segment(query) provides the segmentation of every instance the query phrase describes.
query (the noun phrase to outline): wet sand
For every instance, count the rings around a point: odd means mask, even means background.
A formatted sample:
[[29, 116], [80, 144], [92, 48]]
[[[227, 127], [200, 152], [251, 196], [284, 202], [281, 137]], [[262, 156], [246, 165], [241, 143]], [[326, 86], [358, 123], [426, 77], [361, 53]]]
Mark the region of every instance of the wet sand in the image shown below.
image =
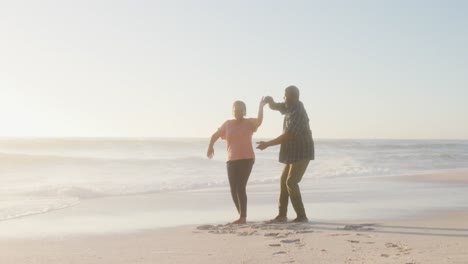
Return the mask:
[[[374, 221], [364, 219], [357, 221], [314, 221], [313, 216], [309, 223], [298, 224], [294, 223], [271, 224], [260, 221], [249, 222], [244, 225], [218, 225], [214, 224], [194, 225], [121, 234], [85, 235], [0, 239], [0, 263], [117, 263], [279, 263], [439, 263], [468, 263], [468, 210], [463, 209], [446, 211], [442, 210], [434, 211], [415, 217], [397, 220], [393, 219]], [[466, 172], [459, 172], [455, 175], [449, 174], [420, 175], [405, 179], [399, 176], [399, 180], [424, 181], [437, 181], [456, 184], [466, 180]]]

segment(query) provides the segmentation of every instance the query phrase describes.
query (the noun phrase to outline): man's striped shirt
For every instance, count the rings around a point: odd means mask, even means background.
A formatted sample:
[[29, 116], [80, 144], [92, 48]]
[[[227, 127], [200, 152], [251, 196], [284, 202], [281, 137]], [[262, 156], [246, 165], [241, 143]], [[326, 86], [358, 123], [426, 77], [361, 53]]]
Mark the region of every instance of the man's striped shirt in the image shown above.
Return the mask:
[[314, 144], [311, 130], [309, 124], [309, 118], [302, 102], [298, 101], [296, 104], [286, 107], [285, 103], [275, 103], [272, 108], [279, 111], [285, 115], [283, 125], [283, 133], [287, 133], [292, 135], [292, 138], [281, 144], [280, 148], [279, 161], [285, 164], [291, 164], [305, 159], [314, 160]]

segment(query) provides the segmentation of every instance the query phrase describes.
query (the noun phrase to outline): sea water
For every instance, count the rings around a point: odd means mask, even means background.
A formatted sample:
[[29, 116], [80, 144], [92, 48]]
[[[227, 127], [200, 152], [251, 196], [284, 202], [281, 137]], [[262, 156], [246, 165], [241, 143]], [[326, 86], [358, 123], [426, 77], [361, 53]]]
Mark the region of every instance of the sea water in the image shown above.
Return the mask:
[[[215, 145], [215, 157], [211, 160], [205, 157], [209, 139], [149, 139], [83, 138], [51, 139], [0, 139], [0, 233], [2, 222], [21, 219], [25, 224], [36, 215], [51, 214], [65, 210], [86, 216], [89, 221], [97, 223], [101, 220], [101, 231], [106, 225], [106, 221], [114, 222], [117, 228], [127, 226], [144, 228], [213, 221], [235, 220], [235, 210], [230, 198], [225, 166], [226, 146], [222, 140]], [[431, 209], [443, 209], [461, 207], [467, 204], [467, 186], [439, 184], [377, 181], [378, 177], [409, 175], [468, 168], [468, 141], [428, 140], [335, 140], [317, 139], [315, 143], [316, 158], [310, 165], [300, 185], [309, 215], [322, 219], [352, 219], [402, 216]], [[249, 206], [250, 216], [260, 219], [274, 216], [279, 188], [279, 179], [283, 166], [278, 161], [279, 147], [272, 147], [262, 151], [256, 150], [256, 161], [248, 184]], [[163, 218], [169, 214], [177, 217]]]

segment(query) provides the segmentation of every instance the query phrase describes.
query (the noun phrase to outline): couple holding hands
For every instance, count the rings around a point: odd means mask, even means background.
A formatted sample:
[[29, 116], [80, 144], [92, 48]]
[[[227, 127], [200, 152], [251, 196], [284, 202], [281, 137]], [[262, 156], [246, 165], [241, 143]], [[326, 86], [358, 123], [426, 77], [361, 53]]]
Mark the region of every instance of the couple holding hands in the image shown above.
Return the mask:
[[283, 133], [273, 140], [257, 142], [257, 149], [263, 150], [271, 146], [280, 145], [279, 161], [285, 165], [280, 179], [279, 214], [270, 222], [286, 222], [289, 198], [297, 215], [293, 222], [308, 222], [300, 191], [299, 184], [307, 168], [310, 161], [314, 159], [314, 144], [309, 124], [309, 119], [303, 104], [299, 99], [299, 89], [295, 86], [288, 86], [285, 90], [283, 103], [276, 103], [270, 95], [261, 99], [257, 118], [245, 118], [246, 112], [246, 105], [241, 101], [235, 101], [232, 108], [234, 119], [225, 121], [221, 127], [212, 135], [206, 156], [211, 159], [214, 155], [213, 145], [220, 138], [227, 141], [227, 171], [232, 198], [240, 216], [233, 224], [246, 224], [247, 210], [247, 202], [246, 185], [255, 161], [255, 156], [252, 144], [252, 135], [263, 122], [263, 107], [268, 104], [270, 109], [278, 111], [284, 115]]

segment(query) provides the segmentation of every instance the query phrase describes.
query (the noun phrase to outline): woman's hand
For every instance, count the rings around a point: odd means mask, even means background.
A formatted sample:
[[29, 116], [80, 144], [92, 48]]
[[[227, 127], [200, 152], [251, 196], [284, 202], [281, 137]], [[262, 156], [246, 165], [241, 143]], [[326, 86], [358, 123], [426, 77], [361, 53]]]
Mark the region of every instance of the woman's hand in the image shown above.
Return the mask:
[[262, 97], [260, 103], [259, 102], [259, 107], [262, 108], [267, 104], [268, 104], [268, 100], [267, 102], [266, 97]]
[[212, 159], [214, 155], [214, 148], [211, 146], [210, 146], [207, 151], [207, 157], [210, 159]]

